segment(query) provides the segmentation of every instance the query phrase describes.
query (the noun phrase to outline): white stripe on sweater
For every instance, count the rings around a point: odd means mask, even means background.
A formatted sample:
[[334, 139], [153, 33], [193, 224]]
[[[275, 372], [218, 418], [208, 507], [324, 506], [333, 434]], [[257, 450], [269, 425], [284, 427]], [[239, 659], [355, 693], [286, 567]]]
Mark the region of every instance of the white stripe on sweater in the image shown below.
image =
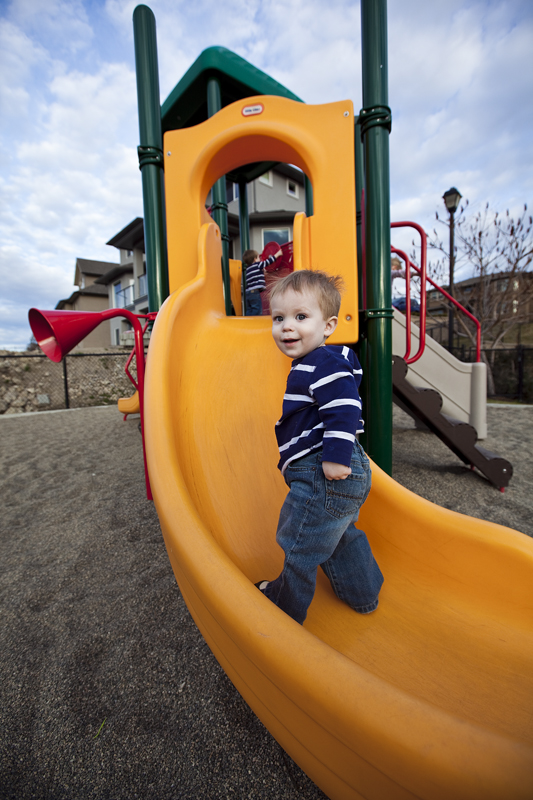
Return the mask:
[[355, 443], [355, 435], [342, 431], [326, 431], [324, 434], [324, 438], [335, 438], [344, 439]]
[[283, 464], [281, 472], [282, 476], [289, 465], [293, 461], [303, 457], [314, 450], [318, 449], [322, 445], [319, 443], [312, 447], [304, 450], [292, 456]]
[[305, 402], [314, 403], [314, 399], [306, 395], [288, 394], [284, 394], [284, 400], [293, 401], [297, 401], [295, 402], [301, 401]]
[[313, 372], [316, 370], [316, 366], [301, 364], [299, 364], [291, 368], [291, 371], [296, 370], [307, 372]]
[[315, 383], [309, 386], [309, 390], [313, 393], [315, 389], [332, 382], [338, 379], [347, 377], [351, 378], [351, 373], [344, 371], [340, 372], [336, 372], [326, 376]]
[[348, 405], [356, 406], [357, 408], [362, 409], [362, 404], [360, 401], [350, 398], [339, 398], [331, 401], [319, 407], [319, 411], [324, 409]]
[[309, 430], [303, 431], [300, 435], [293, 438], [288, 442], [280, 447], [279, 448], [279, 452], [281, 453], [285, 450], [289, 448], [296, 443], [302, 438], [305, 438], [311, 434], [315, 430], [324, 428], [324, 423], [321, 422], [313, 428]]

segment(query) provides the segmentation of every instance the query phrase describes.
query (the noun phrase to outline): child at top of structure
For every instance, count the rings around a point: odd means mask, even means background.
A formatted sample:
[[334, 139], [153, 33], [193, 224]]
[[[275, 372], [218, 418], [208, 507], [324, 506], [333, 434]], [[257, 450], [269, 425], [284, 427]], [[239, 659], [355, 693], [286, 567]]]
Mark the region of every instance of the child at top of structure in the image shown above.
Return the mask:
[[262, 312], [261, 293], [265, 290], [266, 286], [264, 273], [266, 267], [273, 263], [278, 258], [283, 255], [280, 247], [277, 252], [263, 261], [259, 261], [259, 254], [254, 250], [247, 250], [243, 253], [242, 260], [245, 269], [246, 287], [246, 315], [260, 315]]
[[255, 584], [263, 594], [299, 623], [303, 623], [315, 592], [317, 568], [322, 567], [336, 595], [359, 613], [366, 614], [376, 610], [383, 578], [365, 534], [355, 527], [360, 508], [370, 491], [371, 475], [369, 461], [356, 436], [363, 431], [362, 406], [358, 390], [363, 372], [353, 351], [348, 346], [326, 346], [325, 341], [337, 327], [342, 279], [317, 271], [302, 270], [290, 274], [274, 284], [270, 294], [273, 338], [279, 349], [293, 360], [283, 401], [282, 416], [275, 426], [280, 456], [278, 465], [290, 490], [281, 510], [276, 537], [285, 554], [283, 570], [275, 580]]

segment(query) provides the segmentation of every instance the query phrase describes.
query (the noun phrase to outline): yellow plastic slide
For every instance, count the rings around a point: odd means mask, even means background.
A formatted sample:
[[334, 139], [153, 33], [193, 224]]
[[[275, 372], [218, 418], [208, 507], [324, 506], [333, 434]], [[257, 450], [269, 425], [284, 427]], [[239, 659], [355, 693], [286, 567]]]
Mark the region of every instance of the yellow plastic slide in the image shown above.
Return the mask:
[[276, 520], [287, 489], [278, 471], [274, 423], [279, 416], [289, 362], [272, 343], [268, 318], [225, 317], [220, 266], [221, 244], [216, 224], [201, 225], [194, 276], [173, 292], [160, 311], [152, 335], [146, 373], [146, 445], [151, 484], [171, 563], [184, 598], [203, 636], [240, 693], [282, 746], [330, 798], [381, 800], [473, 800], [530, 800], [533, 795], [533, 541], [520, 533], [445, 510], [415, 496], [374, 466], [373, 488], [359, 518], [386, 579], [377, 612], [361, 617], [336, 598], [323, 574], [303, 628], [273, 605], [252, 584], [278, 575], [283, 556], [275, 541]]
[[135, 414], [140, 412], [139, 395], [137, 389], [130, 397], [122, 398], [118, 399], [118, 408], [119, 412], [125, 415], [125, 419], [129, 414]]

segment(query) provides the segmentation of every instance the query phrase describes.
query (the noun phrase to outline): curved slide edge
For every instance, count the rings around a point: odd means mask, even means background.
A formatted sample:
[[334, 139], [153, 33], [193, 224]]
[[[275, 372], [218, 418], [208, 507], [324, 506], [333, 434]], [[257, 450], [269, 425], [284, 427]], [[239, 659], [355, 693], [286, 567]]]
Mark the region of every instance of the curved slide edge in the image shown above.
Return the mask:
[[132, 396], [128, 398], [120, 398], [118, 401], [118, 408], [119, 412], [125, 415], [124, 420], [130, 414], [140, 413], [140, 409], [139, 396], [137, 389]]

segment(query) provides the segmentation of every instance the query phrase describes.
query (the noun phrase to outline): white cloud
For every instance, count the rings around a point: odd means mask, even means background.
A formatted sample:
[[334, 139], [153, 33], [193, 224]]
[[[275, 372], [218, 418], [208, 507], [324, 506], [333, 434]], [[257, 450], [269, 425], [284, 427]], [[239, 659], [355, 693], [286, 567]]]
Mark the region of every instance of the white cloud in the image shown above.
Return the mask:
[[[18, 2], [9, 7], [10, 19], [0, 20], [0, 35], [5, 37], [4, 55], [10, 69], [0, 77], [0, 95], [12, 102], [9, 92], [19, 101], [9, 128], [4, 123], [1, 137], [3, 172], [0, 188], [0, 281], [3, 305], [9, 308], [9, 320], [17, 310], [19, 330], [8, 335], [9, 343], [30, 338], [26, 317], [28, 306], [54, 307], [58, 300], [72, 293], [75, 260], [77, 256], [116, 261], [116, 251], [105, 246], [105, 242], [135, 216], [142, 214], [141, 182], [136, 159], [137, 120], [135, 78], [131, 64], [94, 61], [89, 71], [80, 69], [80, 59], [70, 57], [91, 42], [93, 35], [81, 4], [56, 2], [47, 4]], [[54, 44], [62, 34], [69, 40], [60, 61]]]
[[[75, 257], [115, 260], [115, 252], [104, 243], [142, 211], [141, 183], [135, 150], [138, 140], [132, 16], [137, 0], [108, 0], [96, 3], [80, 0], [15, 0], [0, 9], [0, 220], [2, 308], [6, 309], [0, 343], [29, 338], [25, 315], [29, 305], [51, 306], [72, 292]], [[444, 5], [413, 0], [388, 0], [389, 100], [394, 117], [390, 142], [392, 218], [414, 219], [432, 229], [435, 209], [442, 208], [441, 194], [453, 184], [475, 205], [489, 200], [495, 207], [517, 206], [531, 198], [532, 127], [530, 50], [533, 39], [533, 6], [524, 0], [450, 0]], [[312, 104], [352, 98], [357, 111], [361, 106], [360, 4], [342, 0], [224, 0], [153, 0], [150, 4], [156, 18], [162, 101], [203, 50], [216, 44], [230, 48]]]
[[490, 199], [495, 205], [506, 205], [519, 193], [525, 200], [532, 193], [531, 172], [522, 167], [532, 156], [529, 132], [533, 119], [530, 106], [524, 99], [531, 95], [532, 74], [526, 65], [533, 32], [531, 8], [523, 3], [456, 3], [447, 16], [434, 4], [421, 4], [415, 26], [409, 9], [392, 3], [393, 28], [398, 46], [391, 46], [391, 104], [393, 108], [393, 132], [391, 138], [391, 171], [394, 208], [407, 205], [413, 206], [426, 195], [428, 203], [418, 204], [423, 223], [431, 218], [430, 197], [434, 195], [433, 208], [438, 205], [443, 191], [453, 183], [474, 202]]
[[7, 16], [14, 24], [27, 31], [32, 37], [36, 36], [46, 41], [48, 49], [56, 53], [66, 52], [74, 55], [91, 44], [94, 33], [89, 21], [83, 0], [24, 0], [12, 0], [8, 7]]

